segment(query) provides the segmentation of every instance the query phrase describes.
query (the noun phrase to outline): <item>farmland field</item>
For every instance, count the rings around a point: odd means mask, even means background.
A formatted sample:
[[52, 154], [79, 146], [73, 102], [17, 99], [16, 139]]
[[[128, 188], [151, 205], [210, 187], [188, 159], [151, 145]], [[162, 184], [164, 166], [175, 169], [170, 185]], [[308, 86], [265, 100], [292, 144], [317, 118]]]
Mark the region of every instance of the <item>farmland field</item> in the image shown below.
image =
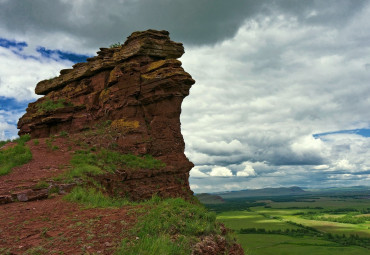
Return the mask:
[[[240, 243], [249, 255], [310, 254], [361, 255], [370, 254], [370, 199], [358, 197], [346, 197], [324, 196], [325, 197], [299, 198], [289, 198], [270, 200], [258, 200], [238, 199], [237, 202], [225, 200], [223, 205], [215, 205], [209, 209], [216, 211], [218, 220], [222, 222], [229, 228], [234, 230]], [[227, 203], [232, 204], [232, 210], [227, 209]], [[241, 210], [235, 209], [239, 203]]]

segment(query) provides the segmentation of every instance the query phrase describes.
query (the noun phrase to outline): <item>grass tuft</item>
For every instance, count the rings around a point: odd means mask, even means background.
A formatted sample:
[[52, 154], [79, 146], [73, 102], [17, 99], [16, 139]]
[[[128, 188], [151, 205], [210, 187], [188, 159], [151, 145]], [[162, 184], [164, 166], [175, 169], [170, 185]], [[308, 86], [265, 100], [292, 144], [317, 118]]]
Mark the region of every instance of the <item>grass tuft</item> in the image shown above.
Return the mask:
[[174, 198], [162, 200], [158, 199], [158, 197], [154, 197], [151, 201], [145, 202], [150, 208], [147, 209], [148, 213], [141, 218], [139, 220], [132, 232], [133, 240], [124, 239], [117, 253], [118, 254], [190, 254], [192, 245], [198, 241], [200, 236], [220, 233], [219, 227], [216, 221], [216, 217], [215, 213], [209, 212], [201, 205], [188, 202], [180, 198]]
[[103, 174], [109, 172], [114, 172], [118, 168], [145, 169], [157, 169], [166, 165], [159, 160], [155, 159], [151, 156], [147, 155], [143, 157], [141, 157], [129, 154], [122, 154], [118, 152], [103, 149], [99, 152], [95, 153], [96, 148], [95, 148], [91, 150], [80, 150], [76, 151], [72, 158], [70, 162], [73, 167], [69, 170], [57, 178], [59, 179], [66, 179], [70, 181], [74, 178], [84, 178], [88, 175], [96, 175]]
[[67, 201], [74, 202], [82, 203], [83, 204], [88, 208], [98, 208], [121, 207], [130, 203], [128, 200], [120, 198], [113, 198], [105, 195], [100, 191], [94, 188], [90, 188], [78, 186], [74, 188], [71, 192], [64, 197]]
[[27, 142], [31, 140], [31, 136], [28, 134], [26, 134], [14, 140], [13, 141], [17, 143], [19, 145], [24, 146], [26, 142]]
[[48, 99], [43, 102], [37, 105], [38, 108], [38, 112], [45, 112], [52, 111], [57, 109], [66, 107], [71, 106], [73, 106], [73, 104], [69, 102], [65, 102], [67, 101], [64, 99], [59, 99], [55, 101], [51, 100], [52, 99]]
[[40, 181], [33, 187], [37, 189], [42, 189], [47, 188], [49, 187], [49, 183], [48, 183], [45, 181]]
[[32, 158], [32, 154], [30, 150], [26, 145], [25, 147], [25, 143], [30, 140], [30, 136], [29, 135], [25, 135], [15, 140], [18, 144], [13, 147], [11, 147], [5, 150], [1, 150], [0, 153], [0, 176], [8, 174], [11, 170], [12, 168], [28, 163]]

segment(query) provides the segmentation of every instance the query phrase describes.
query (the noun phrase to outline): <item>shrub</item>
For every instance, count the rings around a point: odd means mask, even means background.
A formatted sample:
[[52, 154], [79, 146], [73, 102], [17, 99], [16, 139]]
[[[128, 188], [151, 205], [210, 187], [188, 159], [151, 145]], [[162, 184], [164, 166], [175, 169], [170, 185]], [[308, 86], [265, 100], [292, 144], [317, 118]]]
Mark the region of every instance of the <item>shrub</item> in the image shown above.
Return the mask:
[[123, 45], [119, 42], [115, 43], [114, 43], [109, 46], [109, 48], [121, 47], [119, 46]]

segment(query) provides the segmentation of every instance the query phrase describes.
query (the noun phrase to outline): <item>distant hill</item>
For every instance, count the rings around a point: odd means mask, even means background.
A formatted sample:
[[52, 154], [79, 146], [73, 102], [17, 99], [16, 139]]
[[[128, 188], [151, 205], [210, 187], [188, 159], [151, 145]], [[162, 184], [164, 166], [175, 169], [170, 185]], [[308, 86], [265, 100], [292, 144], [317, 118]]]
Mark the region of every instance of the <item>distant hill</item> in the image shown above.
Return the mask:
[[251, 190], [229, 191], [231, 192], [216, 193], [213, 195], [217, 195], [225, 199], [233, 198], [254, 197], [260, 197], [277, 196], [298, 195], [307, 194], [304, 190], [299, 187], [295, 186], [291, 187], [273, 188], [271, 188], [255, 189]]
[[197, 194], [196, 196], [199, 200], [201, 203], [206, 204], [220, 204], [224, 203], [224, 202], [223, 198], [217, 195], [210, 194], [206, 193], [200, 193], [202, 194]]

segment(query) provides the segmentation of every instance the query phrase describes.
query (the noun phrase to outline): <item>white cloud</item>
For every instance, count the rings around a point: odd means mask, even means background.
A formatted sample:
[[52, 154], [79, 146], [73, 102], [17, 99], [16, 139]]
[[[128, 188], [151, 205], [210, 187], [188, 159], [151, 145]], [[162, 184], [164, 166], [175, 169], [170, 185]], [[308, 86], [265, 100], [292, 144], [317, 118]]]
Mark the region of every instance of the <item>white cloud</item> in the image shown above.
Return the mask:
[[197, 178], [208, 177], [208, 175], [200, 171], [198, 168], [194, 167], [190, 172], [190, 176], [193, 177]]
[[[351, 171], [355, 169], [355, 165], [348, 163], [350, 162], [346, 159], [341, 159], [334, 163], [335, 167], [334, 169], [337, 170], [342, 170]], [[344, 175], [346, 175], [345, 173]]]
[[[246, 22], [234, 37], [212, 46], [196, 47], [186, 47], [186, 53], [182, 58], [184, 69], [194, 76], [196, 83], [192, 88], [189, 97], [184, 100], [181, 120], [187, 155], [196, 165], [223, 165], [228, 168], [234, 164], [239, 165], [243, 162], [263, 162], [264, 167], [257, 168], [251, 164], [256, 174], [248, 184], [253, 185], [254, 179], [261, 180], [267, 175], [280, 183], [314, 186], [320, 183], [331, 183], [325, 171], [339, 171], [338, 165], [345, 171], [364, 171], [370, 168], [369, 139], [358, 135], [347, 136], [326, 136], [316, 140], [312, 135], [323, 132], [370, 127], [370, 121], [368, 116], [370, 88], [368, 84], [370, 73], [364, 68], [370, 61], [370, 49], [358, 39], [349, 33], [345, 24], [341, 27], [332, 27], [322, 23], [303, 24], [298, 18], [287, 15], [277, 15], [266, 18], [262, 16]], [[348, 26], [365, 24], [365, 16], [356, 21], [356, 15]], [[232, 147], [229, 141], [238, 141], [238, 146]], [[337, 163], [346, 157], [349, 164]], [[233, 169], [237, 175], [243, 174], [241, 169]], [[366, 35], [370, 36], [369, 30], [362, 30]], [[232, 152], [229, 157], [225, 156], [226, 151]], [[348, 181], [349, 185], [357, 183]], [[369, 4], [365, 9], [370, 10]]]
[[208, 174], [211, 176], [216, 177], [214, 176], [220, 177], [224, 177], [233, 176], [232, 171], [229, 169], [225, 167], [216, 166], [214, 167], [213, 167], [211, 171]]
[[244, 162], [243, 165], [245, 166], [243, 170], [237, 172], [236, 175], [239, 176], [247, 177], [248, 176], [255, 176], [256, 174], [252, 165], [248, 162]]
[[[46, 9], [30, 8], [31, 12], [24, 13], [24, 2], [21, 7], [11, 1], [0, 1], [9, 5], [13, 12], [3, 13], [0, 31], [3, 37], [27, 42], [29, 46], [24, 49], [25, 54], [37, 56], [38, 60], [31, 58], [24, 59], [10, 50], [0, 47], [0, 96], [13, 97], [19, 100], [37, 99], [33, 89], [37, 82], [57, 75], [60, 69], [70, 67], [73, 63], [42, 59], [34, 49], [38, 46], [44, 46], [48, 48], [75, 51], [81, 54], [93, 54], [97, 48], [122, 39], [122, 34], [116, 32], [118, 27], [127, 36], [132, 30], [146, 29], [146, 24], [155, 24], [156, 28], [170, 30], [172, 39], [185, 38], [185, 54], [182, 58], [184, 69], [190, 73], [196, 81], [182, 107], [181, 123], [186, 145], [186, 154], [197, 166], [191, 173], [191, 184], [198, 190], [257, 188], [265, 186], [298, 185], [316, 186], [320, 185], [359, 184], [369, 179], [363, 172], [370, 169], [370, 139], [355, 134], [328, 135], [315, 140], [311, 134], [340, 130], [370, 127], [370, 121], [368, 116], [370, 88], [368, 84], [369, 78], [370, 49], [368, 45], [370, 17], [370, 5], [339, 3], [333, 6], [323, 1], [316, 1], [312, 4], [305, 3], [284, 5], [285, 1], [267, 5], [271, 12], [257, 11], [252, 14], [235, 16], [235, 10], [243, 14], [246, 10], [227, 3], [221, 6], [234, 10], [220, 20], [220, 15], [210, 16], [208, 5], [199, 5], [203, 10], [184, 20], [173, 20], [172, 13], [184, 13], [183, 8], [192, 9], [196, 1], [179, 6], [165, 5], [171, 16], [159, 15], [163, 10], [153, 12], [153, 6], [145, 4], [145, 10], [138, 11], [141, 1], [121, 0], [120, 4], [95, 1], [87, 6], [85, 1], [56, 1]], [[0, 115], [0, 135], [16, 134], [15, 123], [19, 113], [2, 111]], [[146, 14], [142, 24], [122, 22], [139, 13]], [[238, 1], [238, 6], [263, 5], [262, 1], [251, 1], [249, 5], [245, 5], [245, 1]], [[101, 15], [102, 19], [94, 20], [96, 9], [100, 14], [109, 9], [110, 15]], [[233, 24], [232, 32], [222, 28], [231, 20]], [[199, 20], [213, 21], [199, 26], [182, 24], [197, 24]], [[236, 33], [232, 35], [242, 19], [244, 22]], [[199, 47], [199, 42], [213, 42]], [[250, 178], [239, 178], [246, 174]], [[32, 2], [34, 7], [41, 3]], [[225, 175], [229, 178], [217, 178]]]
[[329, 168], [331, 166], [327, 165], [316, 165], [318, 166], [314, 166], [313, 169], [318, 170], [325, 170]]
[[0, 47], [0, 75], [1, 79], [0, 90], [0, 96], [15, 98], [17, 101], [29, 100], [39, 98], [34, 92], [36, 84], [41, 80], [56, 77], [61, 69], [70, 68], [73, 63], [68, 61], [57, 61], [50, 59], [43, 58], [36, 52], [32, 52], [33, 56], [37, 58], [37, 59], [29, 57], [25, 58], [6, 48]]

